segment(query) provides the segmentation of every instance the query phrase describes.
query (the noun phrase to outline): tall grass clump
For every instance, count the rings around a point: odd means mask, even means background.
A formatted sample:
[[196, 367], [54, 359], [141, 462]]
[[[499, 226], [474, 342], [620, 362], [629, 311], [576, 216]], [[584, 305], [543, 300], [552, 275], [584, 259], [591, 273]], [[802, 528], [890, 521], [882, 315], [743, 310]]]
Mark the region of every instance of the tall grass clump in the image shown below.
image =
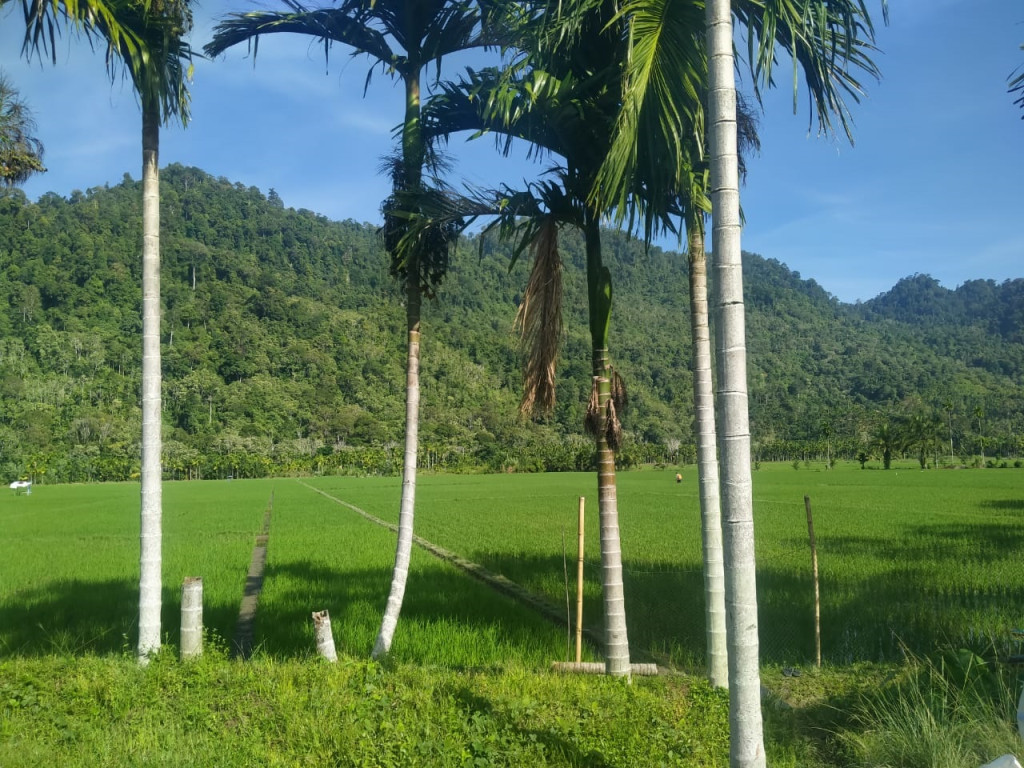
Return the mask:
[[855, 712], [855, 730], [841, 734], [841, 739], [851, 752], [851, 765], [877, 768], [974, 768], [1004, 754], [1021, 754], [1024, 750], [1016, 730], [1015, 715], [1020, 676], [1016, 671], [984, 659], [968, 649], [942, 651], [932, 658], [908, 655], [906, 668], [898, 678], [874, 694], [867, 695]]

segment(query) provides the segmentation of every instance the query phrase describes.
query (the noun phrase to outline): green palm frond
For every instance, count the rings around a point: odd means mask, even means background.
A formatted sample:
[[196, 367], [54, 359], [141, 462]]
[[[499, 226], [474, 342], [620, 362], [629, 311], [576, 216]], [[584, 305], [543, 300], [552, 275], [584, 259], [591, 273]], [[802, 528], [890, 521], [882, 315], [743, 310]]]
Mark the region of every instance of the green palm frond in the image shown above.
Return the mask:
[[191, 78], [194, 52], [185, 38], [192, 28], [192, 15], [189, 0], [168, 0], [145, 3], [127, 0], [124, 10], [119, 13], [119, 21], [141, 41], [141, 56], [136, 60], [130, 48], [115, 46], [111, 32], [102, 23], [97, 25], [98, 32], [108, 41], [106, 60], [109, 74], [113, 77], [119, 68], [130, 78], [145, 107], [157, 108], [164, 124], [173, 117], [179, 119], [183, 125], [188, 123], [190, 115], [190, 97], [187, 84]]
[[11, 186], [22, 183], [35, 173], [46, 172], [42, 162], [43, 144], [31, 134], [35, 129], [35, 123], [30, 110], [11, 83], [4, 75], [0, 72], [0, 184]]
[[[672, 231], [673, 226], [664, 214], [680, 207], [680, 194], [692, 186], [692, 177], [703, 162], [703, 88], [707, 67], [703, 44], [704, 16], [701, 5], [660, 0], [634, 0], [623, 4], [615, 21], [627, 24], [628, 52], [622, 79], [622, 103], [615, 126], [614, 137], [589, 198], [601, 209], [614, 208], [616, 222], [620, 224], [629, 216], [632, 230], [635, 216], [642, 219], [645, 239], [649, 243], [656, 231]], [[700, 195], [685, 194], [683, 199], [707, 208]], [[703, 188], [697, 184], [694, 193]]]
[[[876, 51], [874, 26], [864, 0], [738, 0], [734, 6], [734, 12], [740, 24], [746, 28], [749, 60], [755, 93], [759, 100], [763, 86], [775, 86], [774, 69], [777, 50], [781, 49], [791, 58], [795, 112], [798, 108], [799, 79], [802, 72], [813, 114], [817, 116], [819, 129], [829, 134], [840, 127], [849, 140], [853, 142], [852, 121], [848, 99], [858, 103], [865, 90], [856, 72], [879, 80], [881, 73], [871, 57]], [[884, 19], [888, 20], [886, 0], [881, 0]]]
[[[143, 52], [142, 43], [135, 32], [123, 25], [118, 17], [119, 3], [101, 0], [21, 0], [26, 27], [22, 51], [27, 57], [34, 54], [51, 58], [56, 63], [56, 40], [64, 26], [68, 25], [91, 39], [100, 29], [106, 42], [116, 49], [124, 51], [136, 66], [140, 66]], [[138, 5], [143, 11], [148, 11], [155, 0], [139, 0]]]
[[[290, 12], [255, 12], [230, 14], [216, 25], [213, 39], [204, 46], [204, 52], [212, 57], [222, 54], [227, 49], [243, 42], [249, 44], [254, 57], [258, 54], [259, 39], [262, 35], [278, 33], [296, 33], [315, 37], [324, 47], [325, 61], [328, 57], [333, 43], [344, 44], [397, 71], [405, 65], [407, 58], [392, 49], [383, 33], [371, 27], [368, 11], [362, 2], [345, 2], [338, 8], [310, 10], [294, 0], [283, 0]], [[386, 8], [375, 9], [384, 12]]]

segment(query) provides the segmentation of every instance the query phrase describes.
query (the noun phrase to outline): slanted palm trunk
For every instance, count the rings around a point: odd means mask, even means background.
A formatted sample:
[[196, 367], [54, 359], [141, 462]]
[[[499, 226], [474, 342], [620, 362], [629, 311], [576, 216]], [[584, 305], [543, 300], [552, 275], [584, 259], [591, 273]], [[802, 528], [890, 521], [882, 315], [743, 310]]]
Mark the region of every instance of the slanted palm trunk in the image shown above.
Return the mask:
[[[380, 629], [371, 654], [375, 660], [385, 656], [390, 650], [402, 606], [410, 562], [413, 533], [418, 447], [420, 324], [421, 294], [419, 278], [420, 270], [417, 256], [413, 254], [408, 259], [406, 284], [408, 357], [407, 370], [406, 424], [402, 490], [395, 561], [389, 595]], [[404, 181], [411, 189], [420, 185], [423, 151], [420, 121], [420, 96], [418, 75], [406, 77], [406, 117], [403, 130], [403, 151]]]
[[402, 489], [397, 546], [390, 591], [381, 627], [373, 648], [372, 657], [376, 659], [386, 656], [390, 649], [400, 613], [410, 564], [414, 519], [418, 441], [420, 329], [420, 309], [421, 297], [418, 284], [410, 280], [407, 290], [407, 327], [408, 349], [407, 372], [406, 425]]
[[159, 180], [158, 156], [159, 140], [159, 112], [157, 102], [143, 98], [143, 274], [142, 281], [143, 307], [141, 503], [139, 630], [138, 655], [144, 661], [159, 649], [161, 640], [161, 551], [162, 547], [161, 386], [160, 323]]
[[593, 370], [597, 401], [595, 432], [598, 475], [598, 487], [603, 600], [604, 606], [606, 673], [615, 676], [630, 676], [630, 662], [626, 620], [613, 445], [609, 444], [609, 427], [615, 418], [611, 398], [611, 369], [607, 345], [611, 303], [611, 285], [609, 271], [602, 265], [599, 223], [595, 217], [588, 215], [585, 230]]
[[709, 680], [714, 687], [726, 687], [728, 683], [728, 662], [719, 477], [708, 314], [707, 271], [703, 221], [699, 218], [688, 227], [689, 248], [691, 331], [693, 350], [693, 383], [700, 507], [701, 511], [705, 605], [707, 667]]
[[735, 85], [731, 7], [729, 0], [707, 0], [706, 12], [709, 67], [708, 120], [709, 125], [715, 298], [715, 329], [717, 350], [719, 439], [722, 475], [722, 499], [730, 697], [730, 763], [733, 768], [762, 768], [766, 765], [760, 697], [758, 625], [753, 522], [741, 247]]

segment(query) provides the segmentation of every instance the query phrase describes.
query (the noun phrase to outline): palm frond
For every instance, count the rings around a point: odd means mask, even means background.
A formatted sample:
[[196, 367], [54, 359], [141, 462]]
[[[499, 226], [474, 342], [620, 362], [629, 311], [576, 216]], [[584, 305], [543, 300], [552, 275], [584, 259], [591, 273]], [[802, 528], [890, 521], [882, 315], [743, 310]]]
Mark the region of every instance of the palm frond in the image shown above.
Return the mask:
[[[34, 54], [41, 57], [47, 56], [56, 64], [56, 40], [66, 25], [82, 33], [92, 42], [99, 31], [103, 29], [102, 36], [114, 49], [124, 51], [135, 66], [141, 65], [143, 51], [142, 42], [134, 31], [123, 26], [112, 3], [101, 0], [21, 0], [26, 27], [22, 48], [22, 54], [30, 57]], [[138, 6], [141, 11], [148, 12], [152, 4], [151, 0], [139, 0]]]
[[[877, 52], [874, 26], [864, 0], [737, 0], [733, 11], [747, 31], [749, 63], [754, 81], [755, 94], [760, 101], [762, 87], [775, 85], [774, 70], [777, 48], [785, 51], [793, 62], [794, 112], [799, 108], [798, 83], [801, 72], [808, 92], [807, 97], [811, 107], [811, 122], [816, 114], [820, 131], [831, 133], [840, 128], [852, 143], [852, 118], [848, 101], [858, 102], [865, 91], [855, 72], [880, 80], [880, 71], [871, 56]], [[881, 0], [883, 16], [887, 21], [887, 0]]]
[[703, 42], [704, 20], [702, 7], [694, 3], [681, 3], [668, 0], [632, 0], [622, 5], [615, 21], [627, 25], [628, 51], [621, 84], [622, 105], [618, 112], [611, 144], [589, 196], [592, 203], [602, 210], [614, 209], [616, 223], [621, 225], [628, 217], [630, 230], [640, 219], [646, 243], [656, 234], [677, 231], [667, 212], [681, 210], [689, 201], [685, 194], [680, 201], [680, 193], [690, 188], [690, 178], [702, 160], [703, 115], [702, 100], [707, 67]]
[[558, 221], [549, 215], [538, 230], [531, 246], [534, 261], [530, 276], [517, 312], [515, 324], [521, 333], [521, 346], [524, 353], [523, 375], [524, 389], [519, 411], [524, 414], [548, 413], [554, 408], [556, 388], [555, 379], [557, 358], [562, 336], [562, 267], [558, 246]]
[[22, 183], [35, 173], [45, 172], [46, 168], [42, 165], [43, 147], [42, 142], [31, 134], [35, 129], [35, 122], [30, 110], [9, 80], [0, 72], [0, 184], [11, 186]]
[[[259, 38], [264, 34], [295, 33], [315, 37], [323, 47], [325, 62], [329, 60], [330, 49], [334, 43], [341, 43], [369, 56], [378, 62], [400, 69], [406, 60], [404, 55], [392, 49], [383, 33], [370, 26], [369, 4], [350, 0], [337, 8], [310, 9], [295, 0], [284, 0], [289, 12], [254, 12], [229, 14], [214, 27], [214, 38], [204, 46], [204, 52], [211, 58], [242, 42], [247, 43], [254, 58], [258, 55]], [[376, 10], [383, 12], [383, 7]]]

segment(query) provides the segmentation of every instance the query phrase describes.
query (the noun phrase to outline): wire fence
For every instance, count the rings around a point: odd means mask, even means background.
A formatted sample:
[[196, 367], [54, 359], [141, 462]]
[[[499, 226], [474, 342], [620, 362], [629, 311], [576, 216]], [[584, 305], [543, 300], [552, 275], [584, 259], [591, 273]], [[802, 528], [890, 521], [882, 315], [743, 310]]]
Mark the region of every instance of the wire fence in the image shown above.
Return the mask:
[[[823, 584], [821, 607], [821, 644], [824, 663], [849, 664], [860, 661], [892, 661], [901, 659], [906, 650], [926, 654], [943, 645], [983, 650], [1003, 657], [1019, 651], [1011, 629], [1024, 625], [1024, 593], [1020, 586], [998, 585], [982, 588], [961, 586], [937, 587], [922, 591], [912, 579], [894, 578], [879, 590], [868, 581], [856, 587]], [[630, 644], [634, 654], [682, 668], [698, 670], [705, 667], [706, 653], [703, 577], [701, 569], [647, 570], [625, 566], [623, 573]], [[814, 598], [811, 578], [795, 579], [765, 570], [758, 574], [759, 635], [761, 663], [788, 666], [812, 664], [815, 660]], [[585, 561], [585, 581], [599, 586], [602, 571], [599, 561]], [[600, 624], [601, 608], [599, 588], [591, 595], [588, 624]]]

